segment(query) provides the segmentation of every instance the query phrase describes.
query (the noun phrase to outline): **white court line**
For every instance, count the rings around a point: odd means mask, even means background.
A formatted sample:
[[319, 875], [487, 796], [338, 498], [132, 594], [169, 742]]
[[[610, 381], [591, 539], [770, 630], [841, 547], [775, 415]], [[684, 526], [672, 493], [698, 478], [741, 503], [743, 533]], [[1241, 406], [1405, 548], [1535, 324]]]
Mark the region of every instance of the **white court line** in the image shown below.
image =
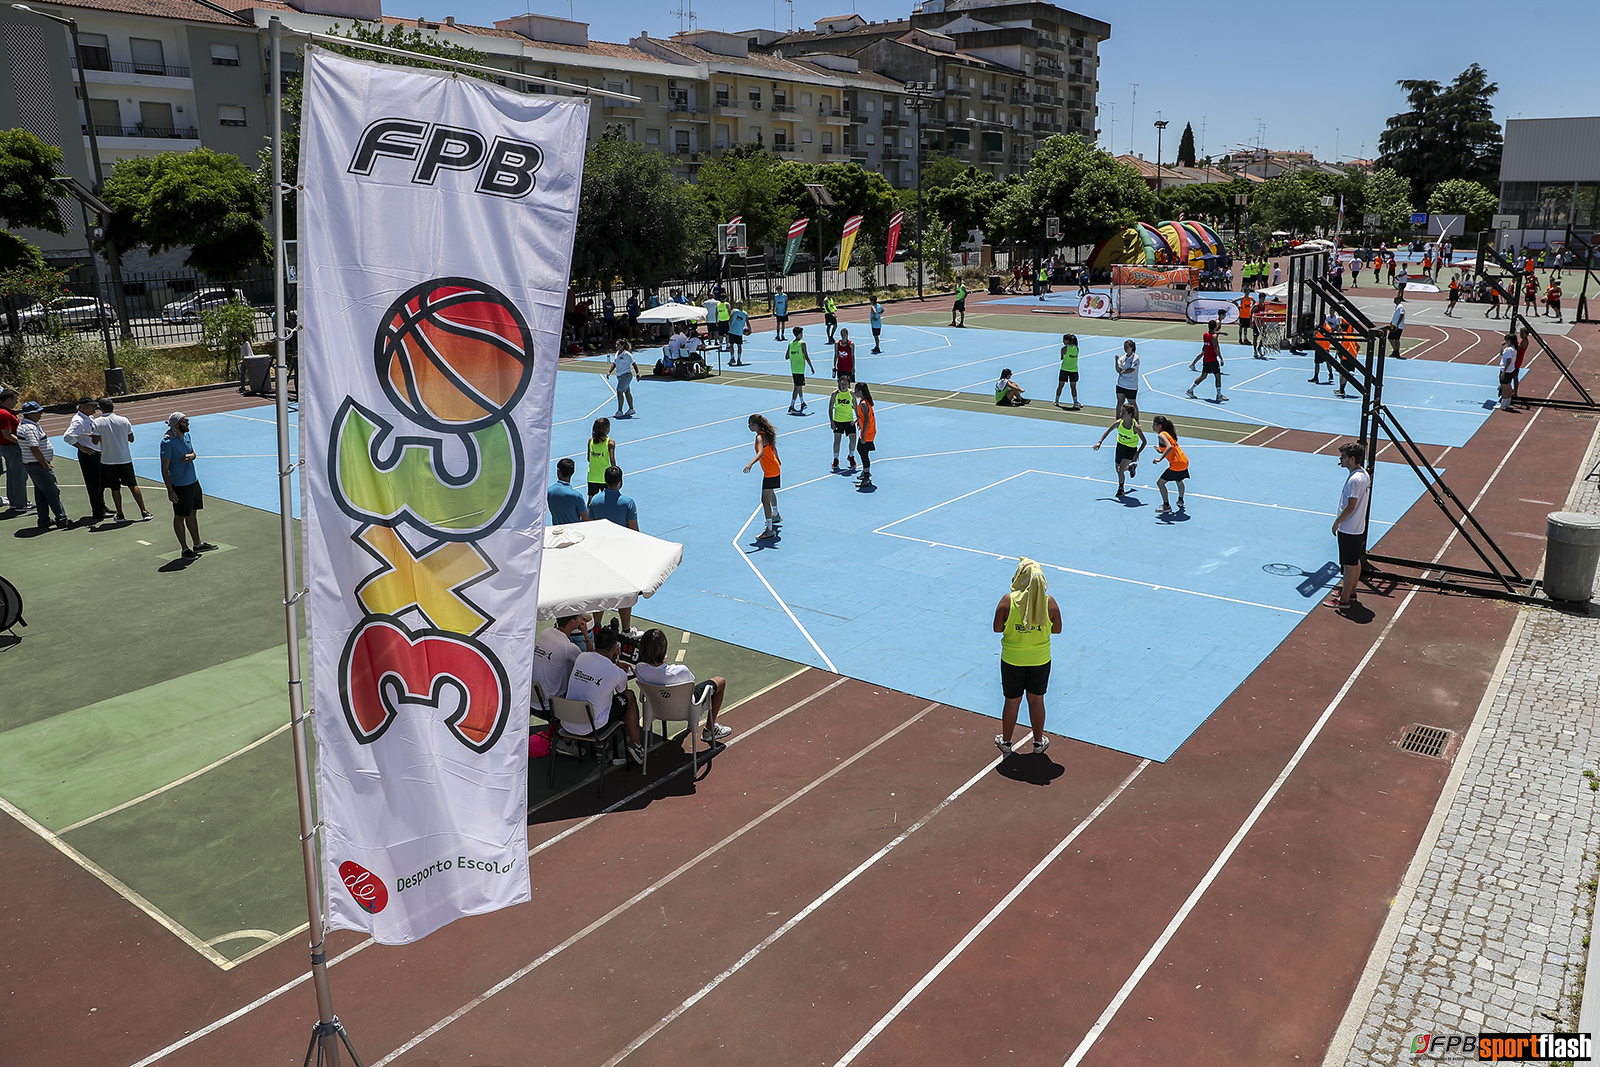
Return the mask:
[[[307, 971], [279, 987], [132, 1065], [132, 1067], [146, 1067], [237, 1020], [309, 980], [311, 973]], [[727, 743], [731, 745], [748, 737], [843, 684], [849, 679], [840, 678], [831, 684], [749, 728], [743, 730]], [[596, 822], [603, 812], [591, 817], [529, 851], [530, 856], [569, 836], [578, 829]], [[330, 968], [375, 943], [369, 937], [329, 960]], [[611, 811], [633, 800], [681, 772], [681, 769], [659, 779], [607, 809]]]
[[682, 875], [877, 749], [920, 720], [939, 705], [931, 702], [927, 707], [816, 779], [689, 860], [536, 959], [419, 1033], [405, 1043], [374, 1063], [371, 1067], [384, 1067], [413, 1048], [532, 972], [616, 917], [627, 912], [650, 895], [674, 881]]
[[291, 723], [285, 722], [267, 735], [244, 747], [186, 775], [111, 808], [73, 823], [57, 832], [63, 835], [136, 805], [192, 780], [262, 745], [289, 729]]
[[782, 598], [740, 544], [741, 540], [749, 526], [761, 509], [759, 505], [736, 533], [730, 544], [735, 551], [747, 564], [798, 630], [822, 659], [831, 673], [839, 673], [836, 666]]
[[[1422, 587], [1412, 586], [1395, 613], [1308, 733], [1291, 758], [1216, 859], [1164, 930], [1066, 1062], [1064, 1067], [1077, 1067], [1187, 918], [1290, 775], [1407, 609]], [[1469, 507], [1476, 508], [1544, 409], [1534, 413]], [[1431, 562], [1438, 563], [1460, 532], [1457, 527], [1451, 531]]]
[[1003, 757], [997, 757], [913, 824], [817, 897], [761, 942], [635, 1039], [602, 1066], [614, 1067], [691, 1008], [869, 869], [896, 847], [927, 824], [953, 802], [986, 777], [999, 765]]
[[1144, 758], [1129, 775], [1082, 820], [932, 968], [842, 1057], [836, 1062], [835, 1067], [846, 1067], [934, 981], [985, 930], [1116, 800], [1152, 762]]

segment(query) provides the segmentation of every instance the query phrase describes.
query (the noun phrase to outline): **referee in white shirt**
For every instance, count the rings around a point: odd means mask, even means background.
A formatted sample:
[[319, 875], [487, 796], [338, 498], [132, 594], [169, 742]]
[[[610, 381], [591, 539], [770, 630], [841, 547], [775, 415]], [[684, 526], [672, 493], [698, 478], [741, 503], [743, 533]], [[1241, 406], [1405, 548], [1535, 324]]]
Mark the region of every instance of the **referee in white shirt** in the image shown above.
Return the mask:
[[98, 403], [92, 398], [82, 396], [77, 403], [77, 408], [63, 437], [64, 441], [75, 448], [92, 510], [91, 524], [100, 522], [110, 514], [105, 503], [105, 493], [102, 481], [100, 447], [96, 440], [95, 420], [99, 413]]
[[1406, 315], [1403, 290], [1394, 297], [1395, 305], [1391, 320], [1390, 331], [1390, 338], [1392, 349], [1392, 355], [1397, 358], [1405, 358], [1401, 352], [1401, 339], [1406, 321]]

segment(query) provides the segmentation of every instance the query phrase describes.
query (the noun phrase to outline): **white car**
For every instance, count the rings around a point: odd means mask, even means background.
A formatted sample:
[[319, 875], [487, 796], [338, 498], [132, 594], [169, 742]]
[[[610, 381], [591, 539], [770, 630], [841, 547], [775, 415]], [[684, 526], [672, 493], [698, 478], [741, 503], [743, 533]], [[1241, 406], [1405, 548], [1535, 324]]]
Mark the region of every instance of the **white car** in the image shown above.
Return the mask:
[[93, 297], [66, 296], [35, 304], [18, 312], [18, 318], [22, 329], [29, 332], [44, 332], [52, 323], [67, 328], [90, 329], [99, 327], [102, 321], [113, 324], [116, 320], [113, 308], [103, 300]]
[[202, 312], [218, 307], [236, 299], [243, 302], [243, 295], [239, 290], [224, 288], [209, 288], [200, 290], [188, 298], [170, 303], [164, 306], [161, 313], [161, 319], [165, 322], [197, 322]]

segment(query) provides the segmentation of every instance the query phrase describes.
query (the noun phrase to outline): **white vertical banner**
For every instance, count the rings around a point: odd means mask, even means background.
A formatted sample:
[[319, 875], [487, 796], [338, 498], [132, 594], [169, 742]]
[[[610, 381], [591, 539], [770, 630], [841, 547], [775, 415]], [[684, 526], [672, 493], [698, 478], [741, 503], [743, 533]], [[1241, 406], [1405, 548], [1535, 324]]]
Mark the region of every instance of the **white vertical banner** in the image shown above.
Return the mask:
[[370, 932], [381, 944], [409, 943], [464, 915], [487, 912], [530, 899], [526, 836], [528, 714], [553, 394], [588, 123], [587, 100], [515, 94], [473, 77], [347, 60], [312, 47], [305, 64], [299, 206], [302, 348], [300, 420], [304, 546], [328, 925]]

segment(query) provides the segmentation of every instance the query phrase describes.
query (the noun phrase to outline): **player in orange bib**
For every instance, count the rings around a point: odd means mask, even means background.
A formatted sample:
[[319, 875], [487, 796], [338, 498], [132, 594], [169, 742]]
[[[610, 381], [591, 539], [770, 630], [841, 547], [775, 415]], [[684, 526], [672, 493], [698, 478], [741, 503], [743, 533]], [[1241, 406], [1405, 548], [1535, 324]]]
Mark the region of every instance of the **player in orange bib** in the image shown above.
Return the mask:
[[756, 455], [743, 469], [747, 473], [759, 462], [763, 472], [761, 503], [767, 525], [757, 540], [769, 540], [777, 537], [777, 526], [782, 522], [781, 515], [777, 512], [776, 491], [781, 487], [781, 467], [776, 444], [776, 433], [770, 421], [760, 414], [752, 414], [747, 421], [748, 430], [756, 434], [754, 445]]
[[1189, 461], [1186, 454], [1179, 444], [1174, 424], [1165, 416], [1156, 416], [1152, 424], [1158, 435], [1156, 447], [1158, 456], [1167, 462], [1168, 468], [1158, 477], [1157, 485], [1162, 497], [1162, 503], [1157, 514], [1170, 514], [1172, 510], [1169, 504], [1167, 483], [1177, 483], [1177, 511], [1185, 510], [1185, 482], [1189, 476]]
[[857, 447], [862, 463], [862, 472], [858, 485], [869, 486], [873, 485], [870, 471], [871, 455], [875, 448], [876, 425], [874, 404], [867, 382], [857, 382], [854, 388], [856, 421], [859, 433]]

